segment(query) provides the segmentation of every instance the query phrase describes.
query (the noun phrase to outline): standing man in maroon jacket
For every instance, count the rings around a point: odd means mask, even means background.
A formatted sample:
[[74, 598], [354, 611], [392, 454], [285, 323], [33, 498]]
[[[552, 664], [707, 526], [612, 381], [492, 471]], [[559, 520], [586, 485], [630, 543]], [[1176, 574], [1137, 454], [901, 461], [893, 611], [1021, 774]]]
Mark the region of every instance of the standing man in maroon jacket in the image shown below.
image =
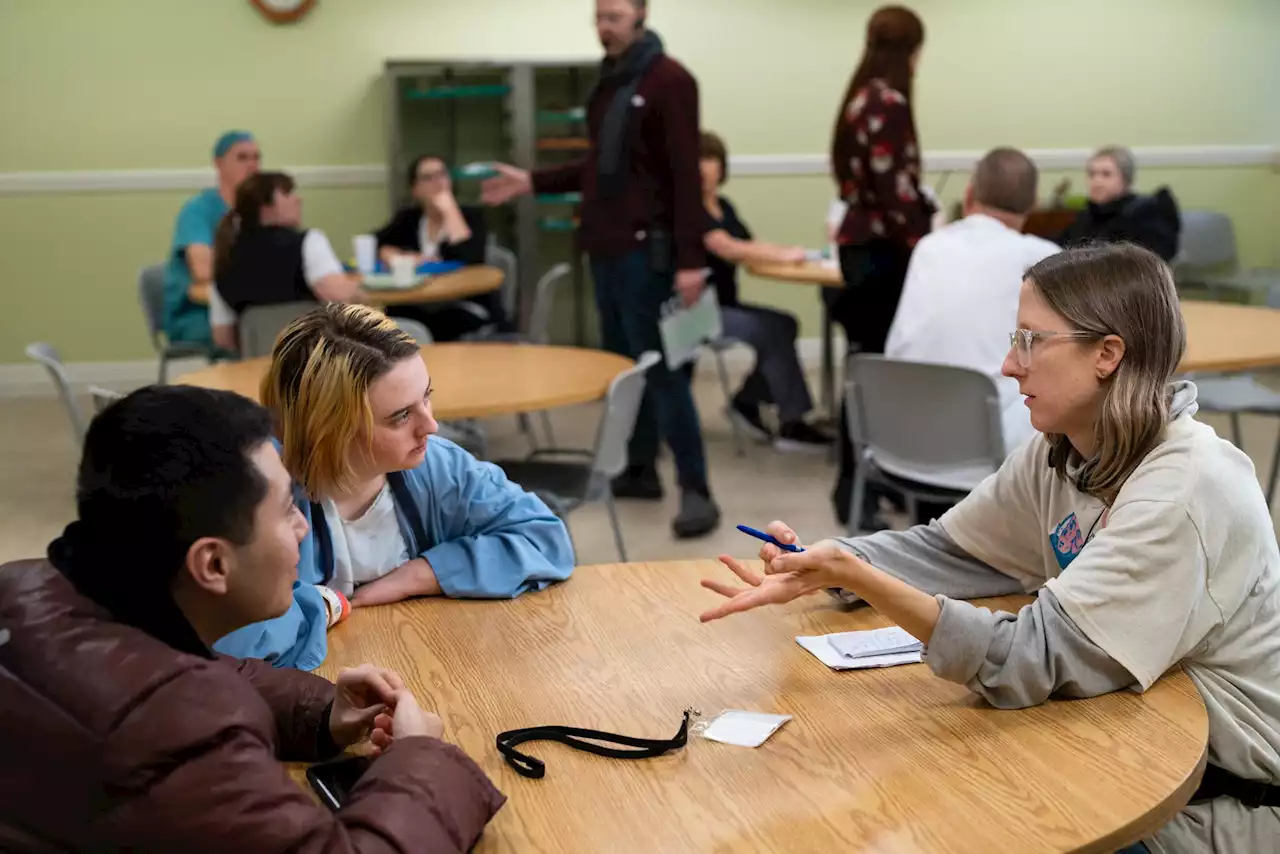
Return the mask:
[[[588, 99], [587, 114], [591, 147], [583, 161], [531, 173], [503, 164], [498, 176], [486, 182], [483, 195], [489, 204], [503, 204], [525, 193], [583, 193], [579, 239], [590, 260], [605, 349], [635, 358], [646, 350], [662, 350], [659, 326], [662, 305], [676, 292], [687, 306], [699, 300], [704, 284], [703, 213], [700, 200], [698, 91], [696, 81], [682, 65], [665, 55], [659, 36], [646, 28], [646, 0], [596, 0], [596, 26], [605, 54], [600, 81]], [[701, 430], [687, 375], [660, 363], [648, 372], [647, 390], [629, 446], [629, 468], [612, 486], [617, 497], [660, 500], [663, 492], [656, 469], [659, 429], [673, 451], [681, 490], [680, 510], [672, 525], [677, 538], [703, 536], [718, 527], [720, 513], [709, 491]]]

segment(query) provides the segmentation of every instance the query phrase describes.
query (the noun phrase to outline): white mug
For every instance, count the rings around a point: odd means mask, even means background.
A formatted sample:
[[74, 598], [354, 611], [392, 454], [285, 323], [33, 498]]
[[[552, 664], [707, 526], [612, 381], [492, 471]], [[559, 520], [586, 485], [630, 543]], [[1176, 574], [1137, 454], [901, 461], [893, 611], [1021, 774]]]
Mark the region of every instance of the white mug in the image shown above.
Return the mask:
[[353, 237], [353, 248], [357, 268], [360, 273], [366, 275], [372, 274], [376, 270], [377, 252], [377, 240], [375, 236], [370, 234], [361, 234]]

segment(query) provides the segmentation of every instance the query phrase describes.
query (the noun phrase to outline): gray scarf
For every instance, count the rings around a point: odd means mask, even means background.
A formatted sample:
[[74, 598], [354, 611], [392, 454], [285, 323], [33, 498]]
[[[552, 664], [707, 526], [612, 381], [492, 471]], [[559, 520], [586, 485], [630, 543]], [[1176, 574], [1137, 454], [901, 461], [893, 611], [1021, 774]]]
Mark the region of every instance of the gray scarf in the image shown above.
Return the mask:
[[606, 57], [602, 62], [600, 78], [587, 101], [592, 103], [599, 92], [606, 86], [618, 86], [604, 116], [598, 146], [598, 184], [600, 197], [607, 199], [616, 197], [623, 190], [629, 170], [629, 147], [626, 143], [631, 103], [644, 77], [656, 61], [664, 55], [663, 45], [657, 34], [649, 30], [617, 59]]

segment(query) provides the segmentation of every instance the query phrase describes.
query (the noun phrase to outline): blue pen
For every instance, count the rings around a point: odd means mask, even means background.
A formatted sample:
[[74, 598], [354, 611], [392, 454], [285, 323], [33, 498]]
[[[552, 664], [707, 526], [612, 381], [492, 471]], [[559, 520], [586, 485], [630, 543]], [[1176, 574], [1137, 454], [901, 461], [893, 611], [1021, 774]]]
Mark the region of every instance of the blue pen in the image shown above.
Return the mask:
[[737, 529], [745, 534], [774, 545], [785, 551], [793, 553], [804, 552], [803, 548], [797, 545], [784, 544], [771, 535], [745, 525], [738, 525]]

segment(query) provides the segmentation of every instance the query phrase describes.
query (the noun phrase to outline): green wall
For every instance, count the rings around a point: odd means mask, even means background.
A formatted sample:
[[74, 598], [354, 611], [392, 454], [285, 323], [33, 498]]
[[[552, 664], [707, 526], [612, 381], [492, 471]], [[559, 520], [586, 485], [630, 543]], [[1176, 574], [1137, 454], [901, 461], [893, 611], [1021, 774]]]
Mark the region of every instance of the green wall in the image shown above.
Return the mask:
[[[388, 57], [596, 56], [591, 0], [321, 0], [306, 21], [291, 27], [271, 27], [243, 0], [0, 0], [0, 97], [6, 129], [0, 135], [0, 173], [203, 167], [212, 138], [228, 127], [250, 127], [260, 136], [269, 166], [368, 164], [383, 160], [381, 64]], [[925, 150], [982, 149], [999, 143], [1034, 148], [1079, 148], [1117, 141], [1136, 146], [1271, 144], [1280, 143], [1280, 113], [1273, 94], [1280, 77], [1280, 4], [1267, 0], [1109, 0], [926, 0], [914, 3], [929, 28], [915, 99]], [[186, 192], [116, 192], [0, 196], [0, 272], [8, 308], [0, 317], [0, 362], [18, 361], [27, 340], [51, 339], [73, 360], [126, 360], [149, 354], [136, 301], [136, 269], [164, 257], [173, 215]], [[811, 154], [823, 151], [837, 100], [859, 51], [862, 28], [874, 2], [855, 0], [652, 0], [652, 23], [702, 82], [704, 125], [723, 133], [738, 154]], [[1141, 187], [1170, 183], [1184, 206], [1221, 209], [1234, 216], [1246, 264], [1278, 264], [1280, 175], [1268, 168], [1139, 169]], [[728, 189], [759, 235], [817, 246], [831, 185], [821, 176], [736, 178]], [[324, 228], [339, 247], [385, 214], [382, 187], [304, 189], [307, 223]], [[812, 335], [817, 313], [813, 291], [798, 286], [752, 282], [748, 294], [798, 310]], [[965, 181], [952, 175], [945, 196], [958, 197]]]

